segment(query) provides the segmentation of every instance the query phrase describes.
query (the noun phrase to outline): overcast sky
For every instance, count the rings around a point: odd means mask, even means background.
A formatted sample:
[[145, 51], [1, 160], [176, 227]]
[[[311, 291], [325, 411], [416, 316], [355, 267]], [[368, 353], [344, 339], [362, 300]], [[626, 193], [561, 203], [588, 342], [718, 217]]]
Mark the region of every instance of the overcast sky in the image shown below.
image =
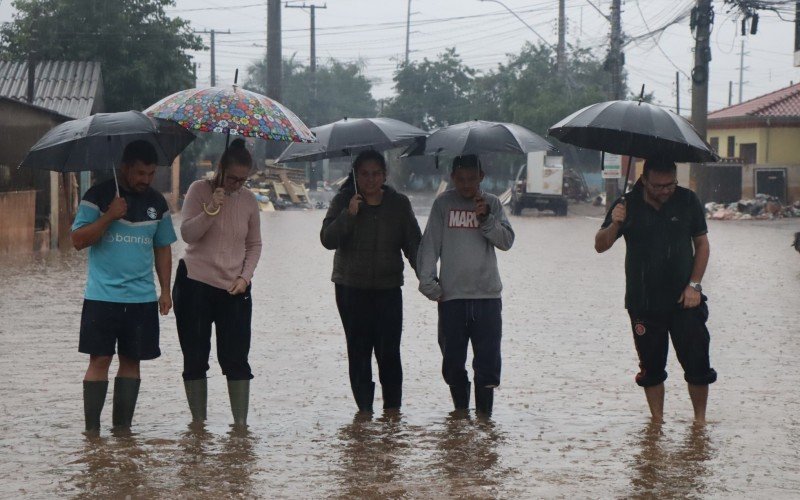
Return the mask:
[[[518, 52], [524, 42], [543, 39], [552, 44], [556, 43], [557, 0], [504, 0], [505, 4], [527, 22], [538, 36], [496, 2], [477, 0], [412, 0], [411, 59], [434, 58], [447, 47], [455, 47], [468, 65], [486, 72], [507, 59], [505, 54]], [[405, 47], [407, 0], [329, 0], [315, 3], [328, 8], [316, 10], [318, 65], [330, 58], [349, 61], [361, 59], [365, 64], [365, 74], [373, 81], [373, 96], [380, 98], [392, 96], [392, 75], [398, 61], [403, 60]], [[726, 12], [727, 6], [718, 0], [714, 2], [716, 18], [711, 38], [712, 59], [710, 78], [709, 110], [720, 109], [728, 104], [728, 81], [734, 81], [733, 102], [737, 103], [741, 40], [745, 41], [743, 98], [746, 100], [800, 81], [800, 68], [793, 67], [794, 24], [768, 12], [762, 12], [758, 34], [741, 37], [738, 12]], [[232, 82], [235, 68], [244, 72], [251, 61], [263, 58], [266, 42], [266, 0], [179, 0], [169, 13], [190, 20], [196, 30], [213, 29], [232, 33], [217, 35], [217, 82]], [[680, 97], [682, 114], [688, 114], [691, 102], [689, 74], [693, 65], [693, 41], [688, 22], [684, 20], [668, 28], [661, 36], [631, 43], [625, 48], [629, 87], [638, 89], [643, 84], [654, 93], [658, 102], [672, 107], [676, 105], [675, 72], [680, 71]], [[628, 0], [623, 3], [622, 25], [626, 35], [634, 38], [663, 26], [694, 5], [694, 0]], [[567, 0], [568, 43], [593, 49], [602, 56], [608, 43], [609, 23], [585, 0]], [[309, 15], [307, 10], [283, 8], [283, 57], [293, 56], [306, 65], [309, 60]], [[209, 84], [209, 55], [207, 51], [193, 54], [198, 65], [198, 85]], [[0, 0], [0, 21], [10, 21], [13, 11], [9, 0]], [[609, 12], [610, 0], [592, 2], [605, 12]], [[782, 14], [784, 18], [793, 19], [790, 12]]]

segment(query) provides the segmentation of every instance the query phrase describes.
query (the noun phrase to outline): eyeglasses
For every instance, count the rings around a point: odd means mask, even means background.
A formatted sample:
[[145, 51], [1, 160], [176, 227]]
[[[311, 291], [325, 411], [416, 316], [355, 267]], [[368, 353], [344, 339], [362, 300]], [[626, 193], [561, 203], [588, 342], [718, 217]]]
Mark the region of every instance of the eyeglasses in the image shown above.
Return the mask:
[[647, 183], [653, 190], [658, 191], [670, 191], [676, 188], [678, 184], [678, 180], [672, 182], [664, 184], [653, 184], [648, 181]]
[[236, 184], [242, 184], [248, 180], [248, 177], [237, 177], [229, 175], [225, 175], [225, 181], [235, 185]]

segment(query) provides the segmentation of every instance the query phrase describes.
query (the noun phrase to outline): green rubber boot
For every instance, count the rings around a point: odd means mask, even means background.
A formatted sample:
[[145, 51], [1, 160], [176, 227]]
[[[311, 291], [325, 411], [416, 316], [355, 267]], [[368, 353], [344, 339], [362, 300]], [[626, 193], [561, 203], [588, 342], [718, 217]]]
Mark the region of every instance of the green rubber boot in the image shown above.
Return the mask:
[[87, 433], [100, 433], [100, 419], [102, 410], [105, 402], [108, 385], [108, 381], [89, 381], [83, 380], [83, 397], [85, 420], [85, 429]]
[[192, 422], [202, 422], [206, 420], [207, 414], [207, 378], [193, 380], [185, 380], [184, 383], [187, 399], [192, 416]]
[[250, 380], [228, 380], [227, 382], [231, 409], [234, 419], [234, 424], [238, 426], [246, 426], [249, 403], [249, 392]]
[[112, 420], [114, 429], [121, 429], [130, 428], [138, 396], [141, 380], [132, 378], [116, 377], [114, 386]]

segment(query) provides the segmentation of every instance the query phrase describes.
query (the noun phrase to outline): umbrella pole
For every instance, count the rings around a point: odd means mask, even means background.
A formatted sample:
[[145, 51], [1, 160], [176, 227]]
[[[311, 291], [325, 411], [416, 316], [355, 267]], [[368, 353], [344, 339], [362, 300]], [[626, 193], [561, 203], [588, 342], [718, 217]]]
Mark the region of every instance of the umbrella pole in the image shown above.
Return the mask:
[[112, 162], [112, 171], [115, 183], [116, 192], [116, 196], [120, 198], [119, 185], [116, 170]]
[[628, 161], [625, 180], [625, 183], [623, 191], [623, 197], [628, 191], [629, 181], [630, 177], [630, 173], [632, 161], [632, 156], [628, 155]]

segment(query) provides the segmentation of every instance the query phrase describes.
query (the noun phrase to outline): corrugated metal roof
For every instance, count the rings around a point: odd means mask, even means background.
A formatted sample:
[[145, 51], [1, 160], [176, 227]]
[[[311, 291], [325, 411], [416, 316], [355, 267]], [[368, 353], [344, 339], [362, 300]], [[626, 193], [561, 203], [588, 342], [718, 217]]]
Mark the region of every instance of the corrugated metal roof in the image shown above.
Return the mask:
[[708, 115], [709, 120], [728, 118], [753, 117], [796, 117], [800, 118], [800, 83], [798, 83], [778, 90], [762, 96], [713, 112]]
[[[100, 62], [86, 61], [41, 61], [36, 64], [34, 104], [73, 118], [80, 118], [91, 115], [99, 94], [102, 96], [101, 67]], [[0, 61], [0, 95], [27, 102], [27, 76], [28, 66], [27, 62], [9, 61]]]

